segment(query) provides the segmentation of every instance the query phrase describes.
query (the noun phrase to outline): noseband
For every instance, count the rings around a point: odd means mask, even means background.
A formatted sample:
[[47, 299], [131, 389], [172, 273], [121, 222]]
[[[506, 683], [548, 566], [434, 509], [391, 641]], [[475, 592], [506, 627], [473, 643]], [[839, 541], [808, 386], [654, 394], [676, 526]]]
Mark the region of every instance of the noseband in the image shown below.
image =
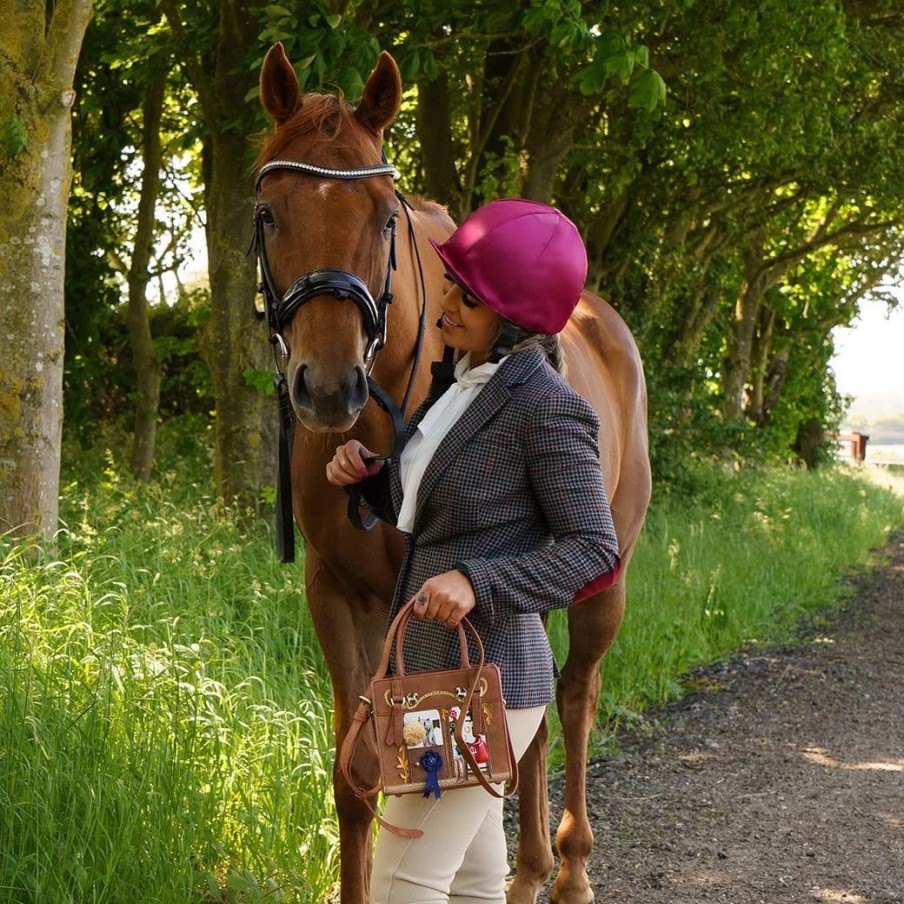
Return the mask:
[[[296, 312], [306, 303], [318, 296], [329, 295], [352, 301], [361, 311], [368, 340], [364, 356], [365, 370], [370, 375], [377, 353], [386, 343], [387, 309], [393, 298], [391, 287], [392, 273], [397, 267], [395, 244], [396, 232], [393, 218], [389, 256], [383, 290], [379, 301], [375, 301], [366, 283], [356, 275], [343, 269], [328, 268], [312, 271], [298, 278], [282, 296], [276, 288], [268, 262], [264, 239], [264, 223], [261, 214], [255, 213], [252, 246], [258, 257], [262, 278], [260, 290], [264, 298], [264, 309], [272, 342], [284, 359], [288, 350], [281, 334]], [[255, 189], [259, 192], [263, 177], [273, 171], [286, 170], [328, 179], [350, 181], [382, 176], [398, 177], [397, 169], [386, 163], [344, 170], [337, 170], [292, 160], [274, 160], [264, 164], [258, 175]], [[277, 359], [277, 367], [281, 370], [280, 363]]]

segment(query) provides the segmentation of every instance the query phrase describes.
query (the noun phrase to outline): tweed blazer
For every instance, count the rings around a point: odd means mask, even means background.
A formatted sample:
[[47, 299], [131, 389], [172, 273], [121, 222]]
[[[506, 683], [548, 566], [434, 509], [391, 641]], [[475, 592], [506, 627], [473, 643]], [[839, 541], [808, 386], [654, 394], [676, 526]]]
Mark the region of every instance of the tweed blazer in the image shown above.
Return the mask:
[[[537, 707], [553, 700], [556, 670], [541, 614], [569, 605], [583, 586], [618, 568], [618, 546], [600, 465], [598, 444], [599, 422], [594, 410], [549, 366], [541, 349], [529, 349], [509, 356], [441, 442], [425, 472], [419, 488], [412, 533], [405, 534], [407, 545], [392, 604], [392, 617], [430, 577], [457, 568], [471, 580], [477, 603], [470, 617], [484, 644], [487, 660], [500, 666], [507, 706], [514, 708]], [[412, 620], [405, 641], [405, 662], [409, 672], [446, 668], [458, 665], [457, 635], [438, 622]], [[398, 461], [394, 461], [363, 483], [363, 501], [380, 517], [394, 524], [403, 500]], [[410, 437], [432, 402], [430, 398], [414, 414], [406, 430]]]

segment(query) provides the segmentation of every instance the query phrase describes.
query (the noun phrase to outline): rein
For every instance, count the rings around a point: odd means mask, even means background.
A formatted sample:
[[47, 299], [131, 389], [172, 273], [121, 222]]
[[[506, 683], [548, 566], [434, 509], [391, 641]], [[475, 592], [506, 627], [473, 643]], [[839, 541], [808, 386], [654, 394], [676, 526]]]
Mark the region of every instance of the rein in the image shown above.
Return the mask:
[[[276, 288], [266, 253], [263, 217], [255, 212], [254, 227], [249, 253], [255, 250], [262, 277], [259, 287], [264, 303], [262, 315], [266, 317], [276, 366], [275, 384], [279, 409], [279, 447], [277, 481], [276, 536], [278, 557], [282, 563], [294, 562], [294, 523], [292, 506], [290, 469], [295, 423], [284, 368], [290, 354], [282, 333], [296, 312], [313, 298], [329, 294], [353, 302], [361, 312], [368, 341], [364, 356], [369, 393], [392, 420], [394, 445], [388, 454], [371, 457], [370, 462], [399, 456], [404, 443], [405, 415], [413, 388], [425, 333], [427, 307], [425, 277], [408, 200], [396, 190], [406, 216], [419, 271], [422, 299], [417, 338], [411, 370], [400, 409], [371, 375], [377, 354], [387, 343], [387, 309], [393, 299], [392, 274], [397, 268], [395, 218], [392, 222], [389, 257], [381, 296], [376, 302], [366, 283], [355, 274], [339, 268], [326, 268], [312, 271], [295, 280], [283, 295]], [[386, 162], [381, 164], [344, 170], [332, 169], [298, 161], [270, 160], [259, 171], [255, 190], [259, 192], [263, 177], [273, 171], [284, 170], [325, 178], [347, 181], [386, 176], [397, 179], [399, 172]], [[347, 513], [352, 524], [359, 529], [372, 529], [377, 519], [370, 513], [361, 516], [360, 507], [362, 488], [359, 483], [350, 489]]]

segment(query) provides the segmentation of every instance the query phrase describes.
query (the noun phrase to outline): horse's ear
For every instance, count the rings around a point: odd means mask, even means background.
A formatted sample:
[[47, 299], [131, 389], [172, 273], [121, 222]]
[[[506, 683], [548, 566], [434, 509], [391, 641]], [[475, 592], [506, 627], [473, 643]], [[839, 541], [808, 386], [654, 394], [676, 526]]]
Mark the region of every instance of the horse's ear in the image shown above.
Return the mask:
[[379, 133], [395, 120], [400, 108], [402, 91], [401, 78], [397, 64], [389, 53], [382, 51], [378, 60], [366, 83], [363, 96], [354, 114], [356, 119], [364, 126], [375, 133]]
[[279, 126], [287, 120], [296, 112], [300, 104], [300, 93], [298, 79], [281, 42], [277, 42], [268, 50], [262, 65], [260, 79], [260, 94], [262, 103], [265, 109]]

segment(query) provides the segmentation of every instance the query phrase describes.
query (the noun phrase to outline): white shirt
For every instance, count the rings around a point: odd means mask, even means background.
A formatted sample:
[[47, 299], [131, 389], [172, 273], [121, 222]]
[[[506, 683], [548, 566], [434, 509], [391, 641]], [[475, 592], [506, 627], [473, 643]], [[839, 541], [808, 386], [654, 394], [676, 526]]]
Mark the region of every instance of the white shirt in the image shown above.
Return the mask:
[[403, 500], [397, 523], [398, 530], [410, 533], [413, 527], [418, 491], [424, 474], [440, 443], [498, 369], [505, 359], [495, 363], [487, 362], [470, 370], [470, 351], [456, 363], [454, 373], [456, 382], [432, 405], [407, 443], [400, 458], [400, 477], [403, 493]]

